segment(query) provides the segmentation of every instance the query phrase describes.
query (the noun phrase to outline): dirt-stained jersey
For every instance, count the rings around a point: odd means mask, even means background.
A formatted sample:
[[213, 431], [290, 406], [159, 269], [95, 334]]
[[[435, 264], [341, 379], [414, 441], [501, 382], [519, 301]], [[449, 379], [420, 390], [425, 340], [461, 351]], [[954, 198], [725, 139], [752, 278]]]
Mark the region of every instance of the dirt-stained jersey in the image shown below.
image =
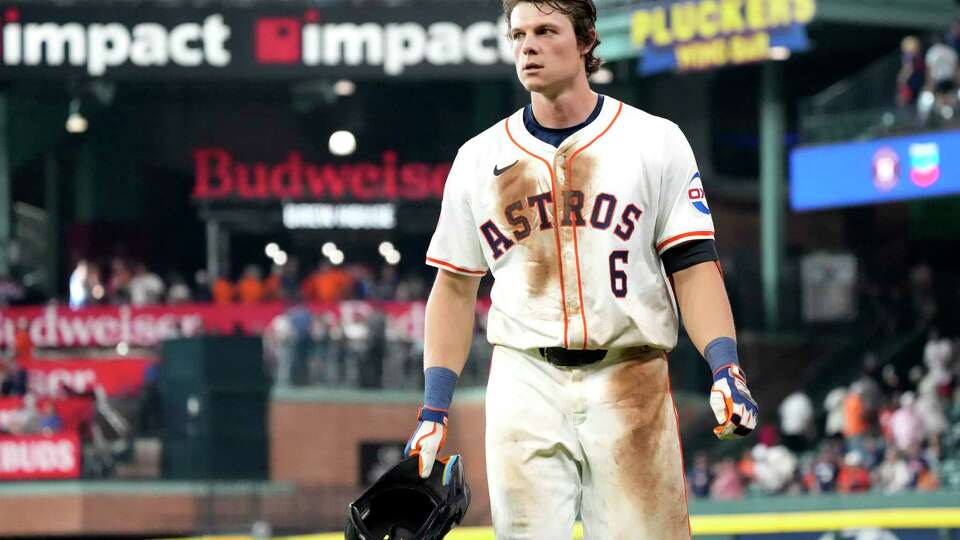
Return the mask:
[[427, 252], [427, 264], [457, 273], [480, 276], [491, 270], [494, 276], [487, 335], [491, 343], [521, 349], [544, 347], [608, 349], [646, 345], [670, 351], [677, 343], [678, 321], [670, 287], [659, 256], [665, 251], [687, 241], [714, 238], [714, 227], [693, 152], [680, 129], [672, 123], [605, 96], [599, 117], [555, 148], [531, 135], [524, 126], [522, 109], [461, 146], [446, 183], [439, 222]]

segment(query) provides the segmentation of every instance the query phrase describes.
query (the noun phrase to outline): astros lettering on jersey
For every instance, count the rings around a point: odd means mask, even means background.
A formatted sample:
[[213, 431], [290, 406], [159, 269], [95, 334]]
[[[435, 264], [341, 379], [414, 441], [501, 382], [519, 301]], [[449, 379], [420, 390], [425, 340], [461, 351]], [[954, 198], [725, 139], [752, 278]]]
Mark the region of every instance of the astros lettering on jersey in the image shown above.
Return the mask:
[[461, 274], [481, 276], [492, 270], [495, 279], [488, 321], [489, 342], [519, 349], [562, 347], [573, 349], [612, 349], [647, 345], [669, 351], [676, 345], [678, 322], [674, 301], [659, 255], [686, 241], [714, 238], [714, 227], [695, 159], [689, 144], [677, 125], [605, 96], [599, 117], [555, 148], [532, 136], [524, 126], [522, 109], [465, 143], [459, 150], [446, 184], [438, 226], [427, 251], [427, 264]]

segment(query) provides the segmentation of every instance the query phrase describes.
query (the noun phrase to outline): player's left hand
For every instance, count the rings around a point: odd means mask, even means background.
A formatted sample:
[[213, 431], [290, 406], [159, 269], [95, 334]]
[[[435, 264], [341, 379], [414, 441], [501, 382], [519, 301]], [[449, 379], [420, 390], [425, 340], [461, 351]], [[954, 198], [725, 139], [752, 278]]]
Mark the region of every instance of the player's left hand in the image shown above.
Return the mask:
[[755, 429], [758, 419], [758, 407], [747, 387], [747, 381], [741, 369], [736, 364], [730, 364], [719, 369], [714, 375], [714, 382], [711, 389], [710, 404], [719, 425], [714, 428], [715, 435], [722, 440], [744, 437]]
[[418, 424], [413, 435], [408, 441], [404, 450], [404, 456], [418, 456], [419, 471], [421, 478], [427, 478], [432, 470], [434, 462], [439, 452], [443, 448], [447, 434], [447, 420], [448, 412], [444, 410], [433, 409], [423, 406], [418, 413]]

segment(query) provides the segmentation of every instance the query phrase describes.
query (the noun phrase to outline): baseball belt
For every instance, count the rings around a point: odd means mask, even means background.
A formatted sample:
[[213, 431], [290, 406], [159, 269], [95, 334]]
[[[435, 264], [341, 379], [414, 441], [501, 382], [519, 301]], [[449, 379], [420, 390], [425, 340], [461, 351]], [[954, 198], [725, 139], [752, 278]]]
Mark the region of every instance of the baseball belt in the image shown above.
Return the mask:
[[538, 349], [540, 354], [545, 360], [554, 365], [560, 367], [579, 367], [595, 363], [600, 361], [607, 355], [607, 350], [574, 350], [556, 347]]

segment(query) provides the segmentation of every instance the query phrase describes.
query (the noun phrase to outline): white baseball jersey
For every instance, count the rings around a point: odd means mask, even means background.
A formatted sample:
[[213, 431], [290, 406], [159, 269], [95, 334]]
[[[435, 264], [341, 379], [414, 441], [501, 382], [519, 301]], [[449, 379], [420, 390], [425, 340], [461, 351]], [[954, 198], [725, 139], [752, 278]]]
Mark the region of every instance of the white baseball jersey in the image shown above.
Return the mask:
[[554, 147], [532, 136], [524, 126], [522, 109], [464, 144], [460, 149], [446, 183], [439, 222], [427, 252], [427, 263], [452, 272], [480, 276], [492, 270], [494, 278], [488, 324], [489, 342], [519, 349], [562, 347], [573, 349], [612, 349], [648, 345], [665, 351], [675, 348], [678, 330], [676, 310], [659, 254], [686, 241], [714, 238], [714, 227], [693, 152], [677, 125], [605, 96], [600, 114], [595, 120]]

